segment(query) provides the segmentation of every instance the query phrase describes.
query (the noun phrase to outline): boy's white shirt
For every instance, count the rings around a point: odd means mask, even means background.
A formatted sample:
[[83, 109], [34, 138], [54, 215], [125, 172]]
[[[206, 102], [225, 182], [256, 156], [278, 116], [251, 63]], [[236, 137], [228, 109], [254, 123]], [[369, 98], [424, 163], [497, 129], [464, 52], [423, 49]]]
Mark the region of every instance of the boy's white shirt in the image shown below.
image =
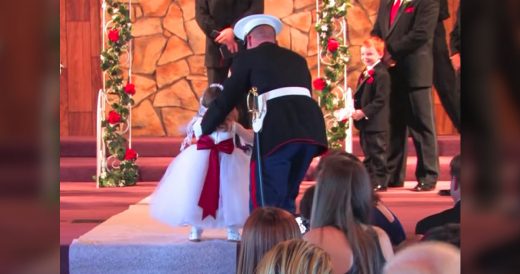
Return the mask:
[[372, 69], [378, 64], [381, 62], [381, 59], [380, 59], [373, 64], [374, 65], [368, 66], [366, 67], [366, 71], [368, 71]]

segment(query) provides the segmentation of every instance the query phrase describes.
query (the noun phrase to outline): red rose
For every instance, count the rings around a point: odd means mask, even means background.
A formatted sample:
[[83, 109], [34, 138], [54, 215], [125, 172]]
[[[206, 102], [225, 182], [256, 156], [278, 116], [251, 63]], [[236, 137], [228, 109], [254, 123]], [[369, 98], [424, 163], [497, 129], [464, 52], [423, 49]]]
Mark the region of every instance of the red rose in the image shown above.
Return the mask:
[[334, 52], [338, 49], [339, 45], [339, 43], [336, 39], [332, 38], [329, 38], [327, 45], [327, 47], [330, 52]]
[[374, 78], [372, 77], [371, 77], [367, 79], [367, 83], [369, 84], [372, 84], [374, 82]]
[[111, 110], [108, 115], [108, 119], [107, 119], [110, 124], [115, 124], [119, 122], [120, 122], [121, 118], [120, 114], [115, 111]]
[[125, 93], [129, 94], [130, 95], [134, 95], [135, 93], [135, 85], [131, 83], [127, 83], [124, 88]]
[[113, 42], [115, 43], [116, 42], [119, 40], [119, 31], [117, 29], [113, 29], [109, 31], [108, 35], [108, 39]]
[[314, 89], [319, 90], [323, 90], [326, 86], [327, 85], [325, 80], [321, 78], [318, 78], [313, 81], [313, 85]]
[[137, 158], [137, 154], [136, 151], [130, 148], [128, 148], [125, 153], [124, 160], [135, 160]]
[[371, 70], [367, 70], [369, 71], [367, 72], [370, 77], [373, 77], [375, 72], [372, 68]]

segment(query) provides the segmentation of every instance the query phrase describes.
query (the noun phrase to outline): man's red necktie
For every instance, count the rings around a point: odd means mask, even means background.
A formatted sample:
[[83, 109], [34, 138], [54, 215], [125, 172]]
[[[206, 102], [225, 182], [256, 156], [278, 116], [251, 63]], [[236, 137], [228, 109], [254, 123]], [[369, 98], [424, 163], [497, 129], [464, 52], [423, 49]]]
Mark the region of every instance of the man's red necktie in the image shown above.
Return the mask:
[[401, 0], [395, 0], [395, 1], [391, 9], [390, 14], [390, 24], [391, 26], [394, 22], [394, 21], [399, 9]]

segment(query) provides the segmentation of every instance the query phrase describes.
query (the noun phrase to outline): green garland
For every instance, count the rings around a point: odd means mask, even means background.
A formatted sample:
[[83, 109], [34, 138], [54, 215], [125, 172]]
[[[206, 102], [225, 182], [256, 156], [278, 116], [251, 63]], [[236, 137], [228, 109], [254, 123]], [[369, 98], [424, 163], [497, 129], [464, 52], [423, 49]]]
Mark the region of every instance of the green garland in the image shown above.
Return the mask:
[[[111, 166], [102, 171], [99, 179], [100, 186], [109, 187], [135, 185], [138, 178], [138, 167], [135, 163], [138, 154], [132, 149], [128, 147], [127, 139], [122, 135], [124, 127], [129, 117], [129, 109], [134, 103], [132, 97], [135, 93], [135, 87], [131, 82], [125, 83], [120, 65], [120, 56], [123, 52], [128, 50], [128, 44], [132, 38], [131, 33], [131, 23], [128, 9], [125, 4], [118, 1], [110, 0], [105, 0], [106, 10], [112, 20], [107, 35], [107, 48], [101, 52], [101, 68], [106, 74], [105, 87], [105, 91], [110, 98], [118, 98], [111, 105], [112, 109], [106, 118], [102, 121], [103, 133], [103, 139], [111, 156], [109, 157], [113, 162], [108, 164]], [[120, 161], [118, 165], [114, 165], [116, 161]]]
[[347, 15], [347, 10], [351, 5], [349, 0], [323, 0], [318, 15], [318, 19], [315, 28], [319, 36], [319, 41], [321, 48], [320, 56], [321, 62], [325, 65], [323, 77], [314, 80], [313, 84], [315, 92], [319, 95], [319, 101], [322, 108], [327, 126], [327, 135], [330, 148], [342, 148], [346, 135], [346, 131], [349, 127], [348, 120], [340, 120], [333, 114], [345, 107], [345, 103], [342, 92], [342, 83], [344, 80], [344, 69], [350, 58], [348, 46], [344, 45], [343, 37], [341, 32], [335, 33], [339, 28], [340, 20]]

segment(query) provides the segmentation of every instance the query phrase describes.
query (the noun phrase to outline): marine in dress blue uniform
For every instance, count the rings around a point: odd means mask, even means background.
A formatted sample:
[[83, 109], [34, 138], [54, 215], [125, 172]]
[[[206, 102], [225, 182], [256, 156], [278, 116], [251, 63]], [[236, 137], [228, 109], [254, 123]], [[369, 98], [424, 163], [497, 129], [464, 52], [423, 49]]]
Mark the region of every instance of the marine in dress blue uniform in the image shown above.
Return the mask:
[[[267, 15], [253, 15], [241, 19], [234, 27], [235, 35], [247, 43], [248, 49], [239, 53], [234, 59], [231, 69], [232, 74], [223, 84], [224, 90], [210, 106], [201, 123], [202, 133], [209, 134], [222, 123], [229, 112], [247, 96], [247, 91], [252, 87], [256, 87], [260, 96], [266, 96], [267, 111], [264, 118], [262, 128], [258, 135], [260, 145], [265, 206], [275, 206], [295, 213], [295, 200], [298, 194], [300, 184], [313, 158], [325, 152], [327, 148], [327, 142], [324, 118], [318, 103], [311, 97], [311, 76], [306, 60], [295, 52], [277, 45], [275, 39], [282, 26], [281, 22], [275, 17]], [[256, 163], [260, 160], [253, 157], [251, 167], [251, 204], [253, 209], [259, 205], [260, 197], [257, 184], [258, 176]], [[256, 39], [260, 37], [265, 38], [266, 25], [274, 30], [269, 39]]]

